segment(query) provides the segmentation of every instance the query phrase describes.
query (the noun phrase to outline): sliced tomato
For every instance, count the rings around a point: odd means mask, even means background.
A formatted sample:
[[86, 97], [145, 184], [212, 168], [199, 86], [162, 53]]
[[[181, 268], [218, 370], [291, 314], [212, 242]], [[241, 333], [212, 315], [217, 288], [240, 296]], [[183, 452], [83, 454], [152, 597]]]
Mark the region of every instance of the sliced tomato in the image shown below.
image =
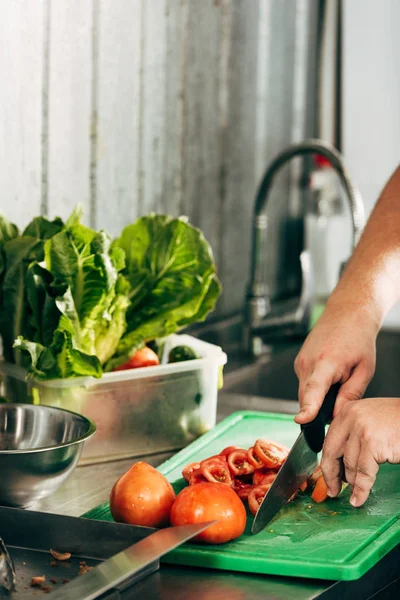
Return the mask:
[[264, 462], [256, 455], [254, 451], [254, 447], [250, 447], [247, 453], [247, 458], [249, 462], [254, 468], [255, 469], [259, 469], [265, 467]]
[[189, 485], [193, 485], [206, 482], [207, 480], [202, 473], [200, 466], [199, 468], [193, 470], [191, 473], [189, 481]]
[[257, 486], [259, 485], [270, 484], [273, 482], [277, 475], [278, 474], [274, 471], [270, 471], [272, 470], [266, 471], [258, 470], [254, 472], [253, 477], [253, 484]]
[[254, 447], [254, 451], [258, 458], [263, 461], [264, 465], [270, 468], [277, 468], [281, 467], [287, 457], [289, 453], [289, 449], [282, 445], [275, 442], [258, 439]]
[[305, 492], [307, 488], [307, 481], [305, 481], [299, 488], [300, 491]]
[[262, 485], [256, 486], [249, 492], [248, 499], [249, 508], [253, 515], [257, 515], [256, 514], [263, 499], [270, 488], [272, 484], [266, 484]]
[[246, 483], [241, 480], [237, 478], [234, 478], [234, 482], [233, 489], [242, 500], [247, 500], [248, 496], [250, 492], [253, 488], [254, 487], [252, 484]]
[[227, 460], [230, 472], [236, 476], [248, 475], [254, 472], [254, 467], [250, 463], [247, 458], [247, 450], [235, 450], [228, 455]]
[[215, 483], [220, 483], [232, 486], [233, 484], [226, 460], [226, 457], [214, 456], [200, 462], [200, 466], [201, 472], [207, 481]]
[[200, 468], [200, 463], [198, 462], [194, 462], [185, 466], [182, 471], [182, 476], [183, 476], [185, 480], [189, 482], [192, 474], [194, 470], [196, 470]]
[[318, 464], [318, 466], [313, 473], [309, 478], [307, 481], [307, 488], [309, 488], [313, 490], [318, 480], [322, 475], [322, 471], [320, 466]]
[[243, 449], [238, 446], [236, 446], [232, 445], [234, 446], [229, 446], [222, 450], [219, 454], [219, 456], [227, 456], [232, 452], [235, 450], [241, 450]]
[[315, 502], [319, 503], [325, 501], [328, 497], [328, 489], [322, 473], [321, 474], [317, 480], [312, 493], [311, 497]]

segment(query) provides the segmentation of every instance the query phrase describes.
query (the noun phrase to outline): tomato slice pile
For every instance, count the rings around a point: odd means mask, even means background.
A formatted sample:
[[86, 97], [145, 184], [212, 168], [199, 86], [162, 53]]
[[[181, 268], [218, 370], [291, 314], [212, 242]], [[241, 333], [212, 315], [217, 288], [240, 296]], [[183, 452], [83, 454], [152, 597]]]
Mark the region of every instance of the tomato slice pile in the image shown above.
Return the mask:
[[231, 475], [228, 466], [226, 456], [214, 456], [205, 460], [201, 461], [200, 465], [200, 469], [203, 476], [207, 481], [215, 483], [222, 483], [228, 485], [232, 487], [233, 483]]
[[248, 502], [250, 511], [255, 514], [263, 498], [270, 487], [289, 452], [288, 448], [274, 441], [258, 439], [252, 447], [245, 449], [234, 445], [224, 448], [218, 455], [210, 457], [202, 461], [191, 463], [185, 466], [181, 473], [191, 486], [201, 482], [222, 483], [232, 488], [243, 502]]
[[280, 468], [285, 460], [289, 452], [288, 448], [275, 442], [267, 441], [260, 439], [256, 441], [254, 448], [254, 453], [264, 464], [266, 466], [272, 469]]

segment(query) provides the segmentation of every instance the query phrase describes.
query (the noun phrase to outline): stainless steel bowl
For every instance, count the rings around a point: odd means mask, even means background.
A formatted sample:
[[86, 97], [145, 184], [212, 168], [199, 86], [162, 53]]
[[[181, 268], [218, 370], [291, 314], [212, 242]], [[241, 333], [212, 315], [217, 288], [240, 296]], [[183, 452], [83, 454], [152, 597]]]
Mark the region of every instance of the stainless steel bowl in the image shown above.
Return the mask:
[[34, 502], [51, 494], [71, 475], [79, 460], [85, 441], [94, 435], [96, 429], [94, 423], [85, 417], [63, 409], [39, 405], [5, 403], [0, 405], [0, 504], [17, 507], [26, 507]]

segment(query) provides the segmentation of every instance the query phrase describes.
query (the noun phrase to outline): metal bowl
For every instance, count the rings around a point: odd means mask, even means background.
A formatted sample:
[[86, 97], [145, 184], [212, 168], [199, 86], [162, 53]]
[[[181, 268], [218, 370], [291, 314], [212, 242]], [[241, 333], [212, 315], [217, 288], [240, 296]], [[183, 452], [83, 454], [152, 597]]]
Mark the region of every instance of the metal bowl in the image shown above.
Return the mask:
[[6, 403], [0, 405], [0, 504], [17, 507], [25, 507], [51, 494], [71, 475], [79, 460], [85, 441], [94, 435], [96, 428], [93, 422], [81, 415], [62, 409], [39, 405]]

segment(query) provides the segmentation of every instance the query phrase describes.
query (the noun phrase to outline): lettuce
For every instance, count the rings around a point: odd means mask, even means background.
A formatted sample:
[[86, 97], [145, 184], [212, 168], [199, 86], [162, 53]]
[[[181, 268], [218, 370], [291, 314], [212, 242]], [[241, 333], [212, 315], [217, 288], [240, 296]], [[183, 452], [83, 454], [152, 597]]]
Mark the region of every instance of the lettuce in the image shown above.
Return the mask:
[[124, 266], [124, 255], [118, 248], [110, 252], [110, 240], [104, 232], [97, 232], [80, 224], [75, 224], [57, 233], [44, 243], [44, 261], [32, 263], [27, 274], [28, 300], [32, 313], [30, 322], [33, 333], [32, 339], [16, 338], [15, 347], [28, 352], [31, 360], [31, 371], [37, 378], [65, 378], [83, 375], [101, 377], [103, 364], [112, 356], [126, 327], [125, 313], [128, 306], [127, 285], [119, 272]]
[[1, 216], [0, 235], [1, 290], [0, 305], [0, 332], [2, 337], [4, 357], [9, 361], [21, 364], [21, 355], [13, 349], [14, 340], [19, 336], [30, 338], [32, 333], [30, 322], [31, 311], [27, 299], [26, 278], [29, 266], [32, 262], [41, 261], [44, 257], [44, 245], [46, 240], [62, 229], [64, 223], [59, 219], [50, 221], [42, 217], [35, 218], [20, 236], [16, 226], [7, 222], [5, 218]]
[[129, 296], [130, 303], [127, 312], [127, 330], [120, 342], [114, 356], [106, 365], [106, 370], [110, 370], [126, 361], [143, 344], [156, 338], [162, 338], [179, 330], [192, 323], [204, 320], [213, 308], [222, 288], [218, 280], [211, 248], [200, 230], [193, 227], [183, 218], [174, 218], [163, 215], [151, 214], [126, 227], [119, 238], [112, 244], [114, 249], [124, 250], [126, 265], [122, 272], [129, 282], [131, 288]]
[[17, 227], [0, 216], [0, 329], [5, 360], [27, 367], [32, 376], [42, 379], [49, 379], [88, 376], [100, 377], [104, 370], [110, 370], [124, 362], [142, 345], [157, 338], [164, 338], [190, 324], [205, 319], [214, 306], [221, 291], [211, 250], [201, 231], [188, 224], [187, 219], [151, 214], [126, 227], [114, 243], [104, 231], [96, 231], [81, 224], [82, 211], [78, 206], [65, 223], [59, 217], [52, 221], [38, 216], [20, 233]]

